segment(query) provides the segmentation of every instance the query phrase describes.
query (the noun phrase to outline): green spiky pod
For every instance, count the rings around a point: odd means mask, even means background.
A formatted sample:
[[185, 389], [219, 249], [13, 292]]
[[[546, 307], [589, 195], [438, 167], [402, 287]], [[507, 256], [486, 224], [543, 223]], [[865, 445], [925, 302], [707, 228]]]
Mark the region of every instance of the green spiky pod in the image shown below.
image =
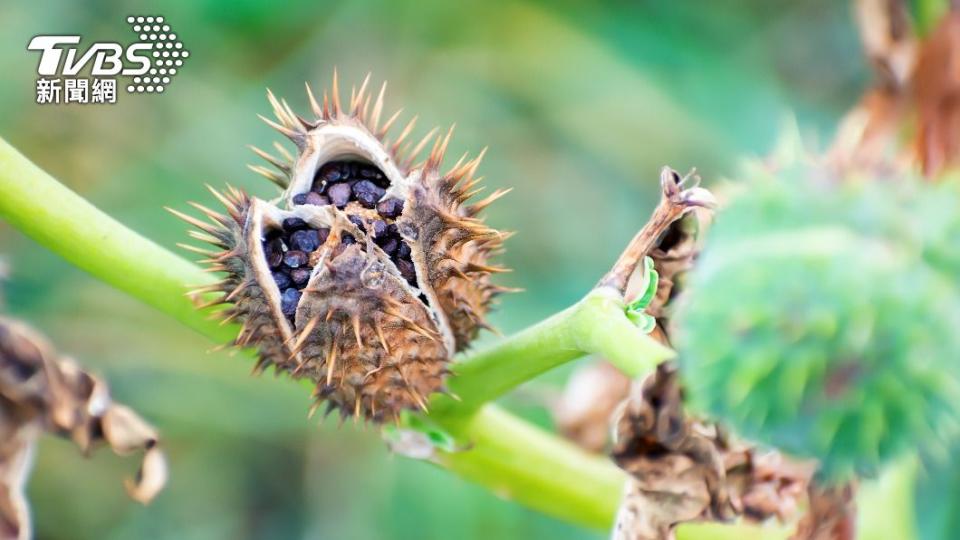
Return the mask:
[[[870, 473], [895, 456], [915, 448], [945, 448], [956, 435], [960, 417], [960, 363], [955, 361], [960, 348], [960, 295], [957, 288], [957, 267], [930, 263], [946, 232], [960, 225], [960, 215], [934, 211], [938, 198], [929, 196], [931, 188], [909, 179], [894, 182], [831, 178], [827, 172], [797, 164], [773, 176], [760, 174], [746, 183], [711, 228], [706, 247], [689, 280], [690, 289], [678, 306], [675, 320], [682, 375], [693, 406], [730, 425], [742, 435], [800, 456], [818, 458], [825, 479], [839, 480]], [[960, 200], [959, 191], [942, 185], [940, 195]]]
[[[478, 214], [505, 191], [499, 191], [472, 205], [466, 202], [478, 192], [475, 173], [482, 156], [468, 161], [464, 155], [446, 174], [439, 169], [451, 135], [436, 139], [434, 130], [411, 148], [406, 141], [414, 126], [412, 120], [392, 142], [386, 136], [398, 115], [380, 123], [384, 94], [383, 88], [374, 102], [366, 92], [367, 82], [352, 93], [348, 108], [342, 108], [334, 79], [334, 89], [321, 106], [307, 88], [314, 119], [308, 120], [294, 114], [287, 104], [268, 94], [278, 122], [263, 119], [296, 145], [296, 156], [277, 146], [282, 158], [254, 149], [278, 170], [251, 167], [284, 189], [277, 202], [262, 201], [233, 190], [224, 195], [216, 194], [229, 209], [226, 215], [196, 205], [212, 220], [211, 224], [176, 213], [202, 230], [195, 236], [216, 246], [223, 251], [206, 252], [215, 270], [227, 273], [223, 281], [199, 292], [221, 292], [215, 303], [230, 303], [223, 316], [244, 323], [237, 345], [258, 347], [260, 370], [268, 366], [316, 381], [318, 402], [325, 401], [344, 416], [354, 415], [378, 421], [397, 418], [402, 409], [425, 408], [429, 394], [444, 390], [443, 380], [453, 354], [465, 348], [482, 327], [495, 296], [506, 290], [491, 283], [490, 276], [505, 269], [488, 264], [488, 259], [499, 252], [506, 235], [484, 225]], [[432, 142], [432, 149], [422, 162], [413, 161]]]

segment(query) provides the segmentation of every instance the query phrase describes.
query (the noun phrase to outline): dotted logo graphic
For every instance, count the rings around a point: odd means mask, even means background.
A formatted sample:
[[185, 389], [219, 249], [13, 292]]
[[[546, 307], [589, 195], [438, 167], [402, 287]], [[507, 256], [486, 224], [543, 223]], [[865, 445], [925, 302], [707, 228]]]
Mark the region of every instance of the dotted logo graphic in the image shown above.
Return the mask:
[[149, 70], [145, 74], [133, 77], [132, 82], [126, 88], [129, 93], [162, 93], [182, 66], [185, 60], [191, 55], [162, 16], [129, 16], [126, 20], [131, 26], [133, 31], [139, 36], [139, 42], [152, 45], [151, 60]]

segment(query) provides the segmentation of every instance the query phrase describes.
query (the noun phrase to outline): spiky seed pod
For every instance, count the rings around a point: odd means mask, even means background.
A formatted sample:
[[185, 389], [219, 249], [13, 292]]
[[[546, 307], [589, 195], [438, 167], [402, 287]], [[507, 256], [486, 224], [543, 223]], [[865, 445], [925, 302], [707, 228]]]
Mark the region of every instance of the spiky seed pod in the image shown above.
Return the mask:
[[[411, 121], [392, 142], [386, 137], [398, 114], [381, 124], [385, 85], [372, 105], [366, 82], [352, 94], [348, 108], [341, 105], [335, 77], [333, 91], [319, 104], [307, 87], [315, 119], [307, 120], [295, 115], [287, 104], [268, 94], [278, 121], [264, 120], [294, 142], [298, 152], [277, 158], [261, 150], [254, 150], [279, 171], [252, 167], [285, 190], [275, 204], [252, 199], [236, 190], [217, 197], [229, 207], [226, 216], [200, 207], [212, 220], [213, 225], [177, 213], [202, 230], [196, 237], [214, 244], [224, 251], [209, 253], [215, 269], [228, 273], [220, 284], [196, 292], [219, 291], [223, 295], [214, 302], [232, 303], [223, 316], [245, 324], [236, 344], [260, 348], [259, 369], [269, 365], [316, 382], [318, 399], [325, 399], [344, 416], [354, 415], [379, 421], [395, 418], [403, 408], [425, 408], [429, 394], [442, 390], [447, 362], [476, 336], [496, 295], [507, 290], [491, 284], [490, 275], [506, 269], [488, 264], [488, 259], [499, 252], [506, 235], [486, 226], [477, 215], [506, 191], [498, 191], [473, 205], [466, 202], [479, 192], [475, 173], [482, 155], [468, 161], [463, 157], [446, 174], [439, 171], [451, 134], [439, 140], [433, 131], [410, 149]], [[432, 149], [424, 160], [415, 164], [416, 156], [432, 143]]]
[[[335, 74], [332, 92], [319, 104], [307, 87], [314, 119], [308, 121], [294, 114], [287, 103], [269, 95], [278, 122], [266, 121], [296, 144], [298, 153], [290, 162], [256, 151], [279, 169], [280, 174], [257, 168], [278, 185], [287, 185], [281, 200], [290, 207], [305, 204], [332, 205], [350, 215], [379, 219], [396, 226], [398, 241], [408, 247], [416, 276], [415, 284], [440, 321], [442, 332], [456, 351], [462, 350], [475, 336], [479, 328], [488, 326], [485, 317], [494, 296], [505, 290], [490, 283], [490, 275], [506, 269], [488, 264], [491, 256], [499, 253], [506, 235], [485, 225], [478, 217], [482, 210], [509, 190], [499, 190], [472, 205], [466, 202], [482, 191], [475, 175], [484, 153], [468, 161], [466, 154], [445, 173], [439, 170], [452, 135], [452, 127], [442, 139], [435, 128], [416, 143], [408, 141], [417, 120], [413, 118], [393, 140], [387, 135], [399, 115], [395, 114], [381, 125], [385, 84], [371, 105], [372, 95], [367, 93], [369, 77], [352, 93], [348, 108], [342, 108]], [[422, 150], [432, 148], [423, 161], [416, 161]]]
[[676, 316], [682, 375], [694, 405], [734, 427], [740, 434], [798, 455], [820, 458], [824, 478], [832, 480], [873, 472], [878, 466], [910, 448], [943, 448], [954, 437], [960, 420], [960, 366], [954, 361], [960, 348], [960, 299], [955, 276], [927, 263], [925, 238], [928, 222], [919, 186], [908, 181], [898, 186], [873, 182], [830, 185], [815, 182], [822, 172], [796, 166], [774, 178], [751, 181], [715, 223]]

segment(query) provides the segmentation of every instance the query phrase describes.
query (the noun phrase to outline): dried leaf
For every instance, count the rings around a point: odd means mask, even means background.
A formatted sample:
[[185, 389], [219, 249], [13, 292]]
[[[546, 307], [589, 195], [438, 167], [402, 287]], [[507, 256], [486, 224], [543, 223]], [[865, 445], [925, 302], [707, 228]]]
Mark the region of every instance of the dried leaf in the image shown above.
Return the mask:
[[31, 534], [28, 506], [24, 491], [31, 464], [34, 448], [35, 429], [12, 430], [13, 425], [8, 423], [9, 418], [4, 417], [0, 412], [0, 421], [4, 424], [0, 429], [2, 436], [0, 444], [0, 538], [20, 540], [30, 538]]
[[157, 432], [129, 409], [110, 400], [108, 389], [104, 383], [82, 369], [70, 359], [59, 356], [44, 338], [22, 323], [0, 316], [0, 436], [0, 518], [0, 538], [30, 538], [29, 519], [23, 487], [29, 472], [30, 456], [40, 434], [44, 431], [70, 439], [85, 453], [104, 441], [118, 454], [124, 455], [139, 450], [145, 451], [141, 468], [134, 479], [126, 481], [129, 496], [143, 503], [149, 502], [162, 488], [166, 481], [166, 461], [159, 447]]
[[950, 10], [924, 42], [921, 48], [913, 78], [913, 96], [918, 115], [916, 150], [925, 174], [932, 177], [950, 165], [956, 165], [960, 154], [960, 12]]
[[916, 61], [916, 53], [917, 45], [915, 35], [911, 28], [911, 23], [907, 5], [903, 0], [856, 0], [854, 3], [856, 19], [865, 52], [877, 74], [880, 86], [893, 89], [901, 89], [907, 86]]
[[[935, 178], [946, 169], [960, 164], [960, 11], [953, 5], [929, 35], [919, 40], [912, 30], [906, 3], [901, 0], [857, 0], [856, 13], [864, 48], [875, 69], [876, 81], [859, 102], [845, 117], [838, 128], [829, 156], [831, 163], [841, 170], [864, 169], [887, 173], [908, 170], [918, 163], [927, 177]], [[906, 133], [911, 138], [903, 140]]]
[[814, 483], [809, 487], [809, 510], [800, 523], [796, 533], [790, 540], [853, 540], [855, 536], [855, 528], [856, 514], [854, 501], [855, 487], [852, 483], [834, 487], [820, 486]]
[[656, 372], [634, 387], [629, 399], [624, 403], [615, 424], [615, 443], [612, 455], [617, 464], [632, 476], [619, 511], [613, 537], [619, 540], [664, 540], [673, 538], [673, 531], [677, 524], [692, 521], [724, 521], [739, 517], [754, 521], [763, 521], [772, 517], [784, 520], [791, 518], [804, 494], [814, 466], [788, 462], [776, 453], [762, 454], [750, 446], [732, 441], [716, 426], [688, 418], [683, 414], [681, 391], [674, 366], [663, 363]]

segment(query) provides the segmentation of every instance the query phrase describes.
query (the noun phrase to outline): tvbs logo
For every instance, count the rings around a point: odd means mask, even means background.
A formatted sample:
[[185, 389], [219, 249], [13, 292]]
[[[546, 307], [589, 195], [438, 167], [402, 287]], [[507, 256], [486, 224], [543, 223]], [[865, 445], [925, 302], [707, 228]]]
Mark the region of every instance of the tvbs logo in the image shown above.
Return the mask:
[[[81, 35], [37, 35], [27, 45], [28, 50], [40, 52], [37, 86], [37, 104], [99, 103], [116, 103], [118, 77], [129, 78], [125, 89], [130, 93], [163, 93], [190, 54], [162, 16], [129, 16], [126, 20], [140, 40], [125, 46], [114, 42], [96, 42], [86, 47], [81, 47]], [[80, 77], [81, 72], [90, 77]]]

